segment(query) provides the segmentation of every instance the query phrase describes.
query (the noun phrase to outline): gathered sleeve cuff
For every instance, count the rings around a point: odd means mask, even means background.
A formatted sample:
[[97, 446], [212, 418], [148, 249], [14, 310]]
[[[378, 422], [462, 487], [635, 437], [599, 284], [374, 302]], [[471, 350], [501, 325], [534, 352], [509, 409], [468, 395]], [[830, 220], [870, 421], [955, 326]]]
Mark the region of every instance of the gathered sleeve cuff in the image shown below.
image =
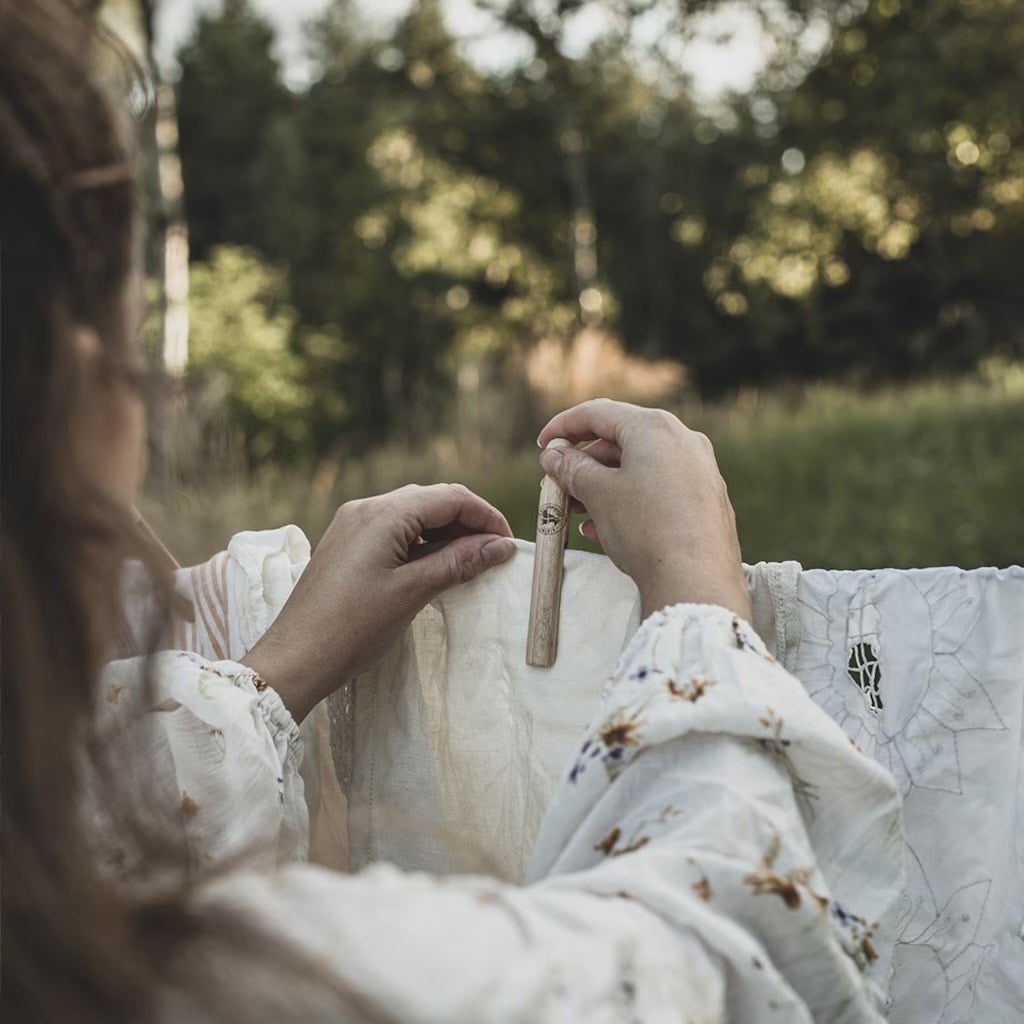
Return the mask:
[[[166, 626], [160, 653], [149, 664], [156, 693], [150, 755], [160, 763], [160, 773], [176, 776], [183, 820], [197, 861], [218, 860], [247, 846], [278, 861], [306, 857], [309, 843], [310, 808], [319, 815], [323, 789], [318, 726], [324, 716], [319, 710], [298, 727], [274, 690], [257, 691], [252, 671], [236, 663], [252, 648], [276, 618], [310, 559], [310, 544], [300, 528], [290, 524], [273, 530], [237, 532], [224, 550], [202, 564], [175, 571], [171, 584], [181, 601]], [[117, 648], [120, 659], [106, 670], [112, 692], [144, 690], [145, 662], [140, 658], [150, 650], [152, 625], [159, 613], [151, 582], [142, 564], [129, 562], [124, 572], [124, 624]], [[191, 609], [190, 617], [181, 615], [180, 606]]]
[[250, 864], [268, 866], [306, 858], [308, 847], [309, 822], [302, 777], [303, 743], [299, 729], [274, 689], [259, 689], [252, 671], [232, 661], [211, 662], [190, 652], [162, 652], [148, 662], [138, 658], [110, 663], [101, 682], [101, 708], [119, 717], [124, 728], [142, 732], [141, 752], [152, 761], [148, 775], [173, 782], [160, 790], [177, 805], [166, 808], [170, 821], [180, 815], [195, 865], [200, 867], [238, 856]]

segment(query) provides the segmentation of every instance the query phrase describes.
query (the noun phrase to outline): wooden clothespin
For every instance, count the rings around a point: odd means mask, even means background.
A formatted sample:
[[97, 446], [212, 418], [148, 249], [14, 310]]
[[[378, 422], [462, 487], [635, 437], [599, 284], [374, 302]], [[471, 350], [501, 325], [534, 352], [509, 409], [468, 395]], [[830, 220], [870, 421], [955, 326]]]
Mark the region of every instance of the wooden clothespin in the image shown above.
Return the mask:
[[[557, 650], [561, 594], [569, 518], [570, 497], [550, 476], [545, 476], [541, 484], [537, 522], [536, 545], [526, 652], [526, 664], [535, 667], [549, 667], [554, 663]], [[563, 438], [556, 438], [548, 443], [547, 448], [571, 446], [571, 442]]]

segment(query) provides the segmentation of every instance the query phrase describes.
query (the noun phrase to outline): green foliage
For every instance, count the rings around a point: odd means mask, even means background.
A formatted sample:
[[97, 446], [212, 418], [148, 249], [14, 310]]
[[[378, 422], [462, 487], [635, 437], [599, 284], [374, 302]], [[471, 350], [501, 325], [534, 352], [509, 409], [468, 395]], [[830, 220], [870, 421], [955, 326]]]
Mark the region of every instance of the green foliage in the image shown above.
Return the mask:
[[368, 249], [379, 249], [391, 243], [391, 260], [400, 275], [411, 282], [428, 276], [450, 285], [438, 297], [438, 317], [451, 322], [455, 356], [499, 353], [554, 331], [563, 334], [573, 322], [573, 309], [559, 299], [554, 276], [545, 260], [513, 241], [521, 211], [519, 195], [492, 179], [460, 169], [424, 152], [414, 134], [401, 128], [384, 132], [374, 142], [366, 155], [390, 193], [385, 202], [363, 214], [355, 224], [355, 234]]
[[243, 428], [252, 449], [266, 453], [292, 451], [308, 443], [313, 398], [305, 361], [289, 347], [297, 325], [297, 313], [288, 302], [287, 276], [281, 269], [263, 263], [255, 253], [239, 247], [225, 246], [213, 249], [207, 261], [192, 264], [191, 289], [190, 371], [211, 379], [223, 379], [229, 413]]
[[[905, 567], [950, 564], [965, 567], [1019, 564], [1024, 550], [1024, 504], [1019, 438], [1024, 435], [1024, 366], [995, 365], [986, 378], [891, 388], [870, 395], [829, 386], [815, 388], [799, 402], [784, 394], [750, 393], [733, 402], [680, 412], [713, 439], [735, 510], [745, 560], [797, 559], [809, 568]], [[395, 448], [333, 464], [328, 475], [269, 466], [247, 479], [218, 477], [213, 491], [182, 490], [173, 509], [146, 506], [181, 558], [200, 561], [219, 549], [239, 524], [256, 528], [296, 521], [315, 542], [341, 502], [415, 481], [460, 480], [487, 497], [506, 514], [517, 536], [533, 539], [540, 474], [536, 448], [530, 443], [517, 450], [490, 449], [489, 469], [472, 471], [451, 451], [447, 456]], [[593, 550], [572, 528], [569, 546]]]
[[179, 55], [181, 74], [177, 99], [179, 138], [192, 257], [203, 260], [212, 246], [229, 242], [255, 246], [273, 258], [284, 255], [302, 223], [314, 212], [305, 208], [296, 180], [302, 169], [296, 164], [295, 99], [282, 84], [277, 62], [272, 53], [274, 34], [269, 24], [254, 13], [246, 0], [225, 0], [221, 13], [201, 16], [194, 36]]
[[1024, 549], [1024, 525], [1016, 511], [1024, 496], [1019, 474], [1019, 439], [1024, 431], [1024, 389], [1019, 371], [1010, 387], [969, 383], [924, 386], [866, 396], [825, 388], [794, 412], [769, 402], [768, 409], [723, 427], [713, 440], [734, 502], [744, 555], [748, 561], [794, 558], [809, 566], [834, 568], [907, 567], [950, 564], [966, 567], [1019, 563]]
[[[533, 60], [490, 75], [466, 62], [444, 21], [442, 0], [420, 0], [387, 38], [359, 27], [350, 0], [335, 0], [312, 35], [313, 76], [308, 90], [291, 94], [281, 82], [270, 29], [245, 0], [227, 0], [221, 15], [204, 17], [181, 57], [180, 138], [193, 257], [205, 265], [217, 245], [246, 246], [275, 272], [289, 318], [275, 320], [279, 346], [295, 362], [284, 379], [305, 383], [306, 432], [257, 424], [252, 396], [235, 401], [246, 432], [316, 459], [390, 440], [413, 444], [445, 420], [460, 362], [488, 358], [510, 373], [529, 346], [544, 338], [567, 339], [589, 315], [638, 354], [679, 359], [705, 396], [778, 380], [834, 378], [872, 382], [969, 369], [993, 354], [1014, 358], [1024, 352], [1024, 322], [1017, 268], [1024, 245], [1024, 30], [1024, 5], [1014, 0], [850, 0], [747, 0], [746, 6], [764, 18], [781, 49], [759, 88], [710, 112], [696, 107], [681, 76], [667, 62], [693, 29], [694, 16], [721, 6], [718, 0], [579, 0], [568, 3], [478, 0], [497, 20], [531, 42]], [[569, 52], [565, 29], [586, 10], [605, 12], [606, 31], [583, 56]], [[817, 61], [786, 40], [814, 21], [832, 27], [831, 40]], [[644, 10], [664, 28], [650, 54], [637, 47]]]
[[804, 82], [790, 92], [773, 97], [781, 112], [778, 140], [767, 148], [776, 160], [747, 168], [750, 202], [747, 225], [709, 268], [708, 284], [718, 303], [743, 320], [764, 350], [793, 361], [792, 373], [807, 376], [849, 371], [877, 378], [972, 367], [989, 353], [1019, 354], [1024, 348], [1015, 266], [1024, 245], [1024, 114], [1015, 98], [1024, 93], [1024, 5], [1008, 0], [940, 0], [924, 5], [898, 0], [870, 0], [863, 15], [836, 32], [831, 49]]
[[[843, 568], [908, 567], [950, 564], [965, 567], [1019, 564], [1024, 550], [1024, 520], [1018, 512], [1024, 499], [1019, 441], [1024, 434], [1024, 368], [997, 364], [988, 379], [969, 379], [886, 389], [870, 395], [831, 386], [814, 388], [797, 402], [783, 394], [750, 394], [728, 404], [679, 411], [681, 415], [712, 438], [735, 511], [745, 561], [797, 559], [806, 567]], [[533, 539], [537, 494], [536, 454], [528, 452], [501, 460], [501, 469], [466, 480], [504, 511], [518, 536]], [[572, 530], [571, 547], [599, 550]]]

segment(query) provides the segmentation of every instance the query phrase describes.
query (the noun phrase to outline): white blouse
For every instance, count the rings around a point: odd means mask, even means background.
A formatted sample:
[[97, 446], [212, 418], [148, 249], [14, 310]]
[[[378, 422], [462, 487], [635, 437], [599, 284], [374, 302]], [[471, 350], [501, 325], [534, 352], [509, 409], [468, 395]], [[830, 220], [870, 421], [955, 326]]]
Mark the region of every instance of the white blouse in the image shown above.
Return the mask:
[[[234, 908], [312, 958], [326, 982], [296, 981], [285, 1003], [302, 1020], [360, 1019], [354, 1004], [383, 1019], [421, 1022], [810, 1022], [883, 1021], [902, 872], [900, 798], [891, 776], [856, 747], [770, 655], [751, 627], [721, 607], [677, 605], [651, 615], [630, 642], [544, 818], [527, 886], [519, 887], [485, 877], [408, 874], [381, 863], [352, 876], [305, 863], [310, 839], [300, 731], [273, 689], [258, 692], [252, 673], [237, 663], [174, 650], [156, 655], [147, 717], [152, 766], [181, 819], [194, 857], [199, 904]], [[143, 671], [138, 658], [111, 663], [103, 677], [101, 708], [115, 714], [135, 706]], [[247, 867], [204, 879], [204, 867], [245, 851]], [[253, 617], [226, 601], [224, 616]]]

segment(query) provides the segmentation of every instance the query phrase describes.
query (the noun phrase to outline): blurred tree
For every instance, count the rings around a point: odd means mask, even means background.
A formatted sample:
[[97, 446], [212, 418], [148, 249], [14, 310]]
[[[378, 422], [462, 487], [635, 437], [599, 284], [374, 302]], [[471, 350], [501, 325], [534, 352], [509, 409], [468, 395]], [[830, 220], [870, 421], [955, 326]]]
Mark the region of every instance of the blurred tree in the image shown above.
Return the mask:
[[[320, 353], [321, 385], [347, 397], [346, 444], [373, 444], [398, 430], [411, 439], [435, 418], [452, 331], [440, 302], [444, 282], [436, 272], [408, 276], [393, 258], [400, 237], [372, 224], [399, 224], [403, 187], [400, 181], [384, 179], [370, 159], [377, 141], [400, 126], [430, 135], [423, 123], [438, 115], [418, 96], [443, 81], [446, 72], [462, 73], [442, 20], [432, 20], [429, 4], [417, 10], [402, 24], [403, 37], [385, 43], [344, 31], [351, 6], [343, 2], [328, 10], [318, 35], [318, 73], [305, 98], [298, 123], [306, 166], [305, 203], [316, 212], [315, 227], [291, 259], [294, 301], [305, 324], [333, 324], [353, 345], [342, 349], [335, 360], [327, 348]], [[317, 442], [326, 449], [336, 442], [338, 424], [322, 423]]]
[[1017, 260], [1024, 247], [1024, 113], [1017, 99], [1024, 94], [1024, 6], [1012, 0], [938, 0], [924, 7], [899, 0], [869, 0], [863, 15], [841, 29], [820, 65], [794, 91], [773, 97], [781, 112], [777, 143], [766, 147], [766, 162], [749, 166], [751, 208], [749, 224], [709, 270], [710, 289], [718, 302], [730, 302], [770, 360], [748, 368], [761, 375], [816, 375], [853, 372], [871, 379], [971, 367], [988, 354], [1024, 352]]
[[[524, 169], [515, 181], [530, 196], [523, 205], [544, 217], [546, 232], [558, 231], [553, 250], [568, 262], [581, 321], [592, 324], [606, 318], [632, 348], [651, 355], [671, 354], [691, 365], [702, 380], [706, 364], [721, 362], [721, 340], [737, 330], [729, 314], [708, 296], [701, 282], [704, 267], [730, 227], [745, 215], [745, 205], [736, 202], [738, 165], [763, 148], [749, 130], [749, 118], [730, 117], [738, 128], [713, 147], [722, 133], [694, 110], [678, 59], [702, 17], [737, 5], [725, 0], [473, 0], [497, 24], [528, 39], [534, 58], [510, 77], [508, 104], [520, 108], [518, 131], [509, 133], [526, 152], [520, 157], [506, 144], [503, 159]], [[787, 82], [809, 59], [796, 43], [809, 25], [830, 26], [852, 16], [858, 4], [831, 0], [748, 0], [742, 7], [759, 19], [767, 38], [775, 41], [775, 58], [770, 69], [773, 80]], [[585, 17], [600, 26], [596, 40], [583, 58], [572, 55], [571, 35]], [[508, 126], [509, 112], [495, 119], [496, 129]]]
[[[304, 323], [332, 323], [351, 344], [332, 371], [327, 353], [320, 379], [349, 396], [348, 443], [368, 443], [395, 432], [411, 441], [436, 427], [457, 366], [465, 355], [496, 357], [570, 324], [559, 273], [552, 272], [546, 232], [538, 246], [523, 226], [527, 210], [516, 188], [482, 154], [500, 117], [503, 102], [484, 77], [460, 56], [437, 0], [420, 0], [388, 39], [375, 39], [341, 31], [352, 11], [345, 1], [331, 8], [317, 33], [318, 72], [303, 105], [300, 123], [306, 166], [306, 202], [317, 209], [317, 227], [292, 260], [293, 297]], [[522, 151], [529, 142], [520, 136], [512, 148]]]
[[214, 245], [226, 243], [250, 244], [274, 259], [287, 256], [314, 215], [301, 196], [301, 151], [294, 127], [296, 100], [281, 81], [279, 66], [272, 53], [274, 34], [270, 25], [253, 11], [248, 0], [225, 0], [219, 14], [200, 16], [194, 35], [179, 54], [178, 117], [181, 157], [192, 255], [203, 260]]
[[598, 249], [605, 279], [614, 301], [611, 323], [631, 349], [649, 355], [671, 355], [696, 368], [713, 355], [731, 325], [709, 299], [701, 278], [719, 240], [745, 224], [746, 204], [737, 200], [740, 168], [761, 150], [761, 143], [742, 126], [723, 134], [695, 107], [683, 82], [651, 79], [639, 73], [633, 62], [600, 44], [578, 65], [578, 73], [586, 83], [580, 108], [590, 139], [595, 218], [602, 228]]
[[[925, 8], [899, 0], [747, 0], [777, 45], [758, 89], [707, 110], [696, 106], [675, 62], [699, 15], [722, 8], [725, 0], [475, 0], [501, 24], [530, 42], [532, 56], [499, 72], [486, 74], [466, 60], [446, 25], [442, 0], [421, 0], [383, 37], [360, 23], [352, 0], [335, 0], [311, 33], [312, 83], [303, 94], [286, 90], [273, 57], [271, 31], [243, 0], [228, 0], [219, 15], [204, 17], [182, 56], [179, 113], [188, 216], [195, 256], [211, 268], [216, 245], [241, 245], [272, 271], [287, 329], [274, 335], [291, 360], [286, 378], [305, 388], [306, 439], [278, 440], [318, 455], [395, 436], [412, 443], [439, 423], [457, 365], [466, 358], [500, 360], [544, 338], [570, 338], [581, 322], [600, 320], [638, 353], [679, 358], [705, 393], [749, 382], [853, 373], [868, 379], [971, 365], [990, 352], [1024, 350], [1015, 258], [1024, 233], [1024, 140], [1021, 108], [1024, 5], [1006, 0], [936, 0]], [[568, 45], [573, 24], [603, 12], [595, 40], [583, 55]], [[811, 48], [804, 33], [809, 25], [829, 26], [832, 43]], [[246, 280], [259, 277], [253, 265], [232, 265]]]
[[255, 252], [236, 246], [220, 246], [211, 250], [207, 260], [191, 265], [191, 329], [190, 370], [223, 396], [229, 419], [242, 430], [248, 452], [256, 459], [296, 454], [308, 446], [312, 426], [311, 414], [316, 404], [306, 363], [291, 348], [297, 325], [297, 313], [288, 301], [287, 274], [280, 268], [263, 262]]

